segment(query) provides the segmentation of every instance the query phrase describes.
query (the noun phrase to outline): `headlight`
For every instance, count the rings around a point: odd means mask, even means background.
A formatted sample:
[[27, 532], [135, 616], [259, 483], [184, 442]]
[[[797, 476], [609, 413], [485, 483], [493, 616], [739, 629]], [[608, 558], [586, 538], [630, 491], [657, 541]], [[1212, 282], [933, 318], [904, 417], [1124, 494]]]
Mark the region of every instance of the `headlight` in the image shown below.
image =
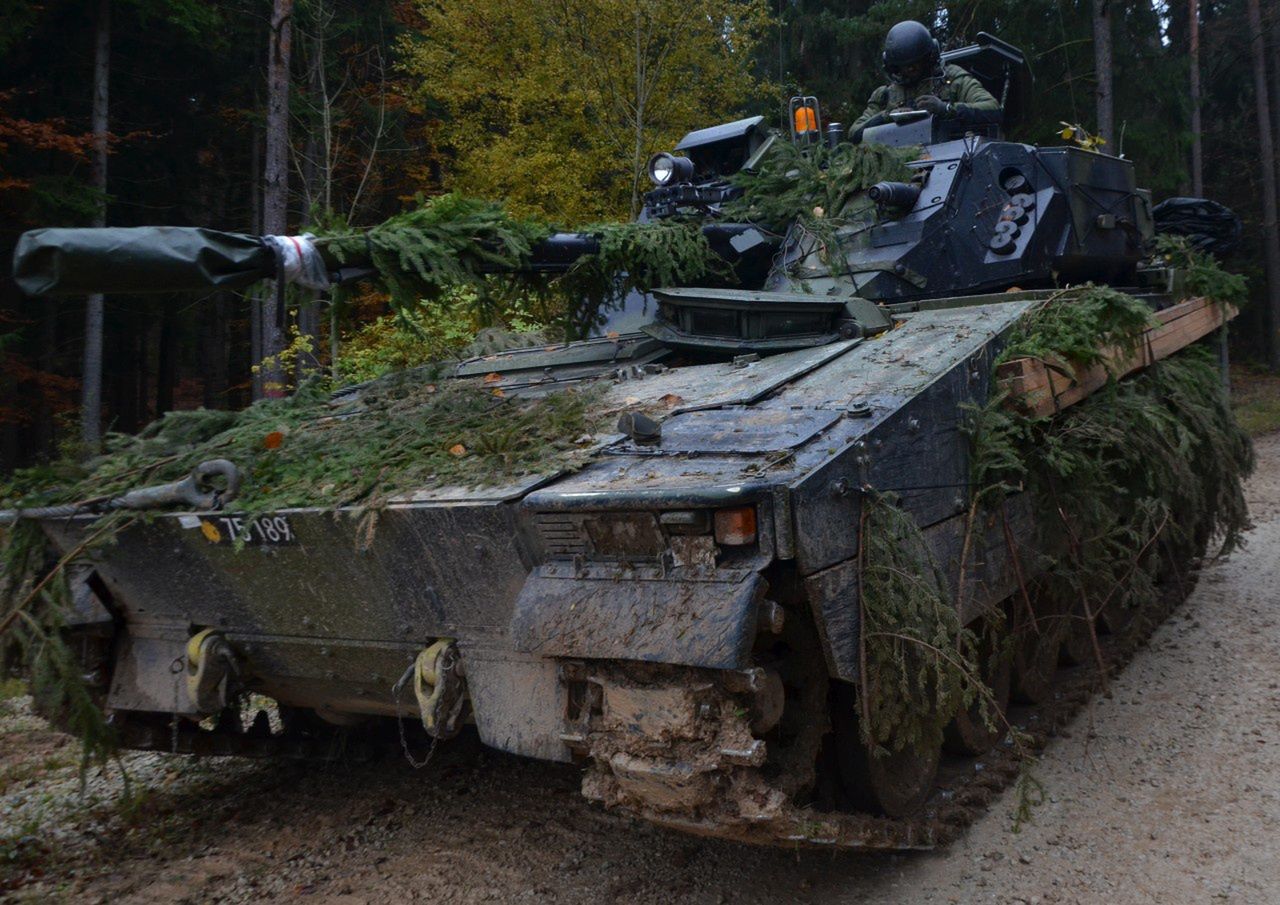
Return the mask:
[[649, 177], [656, 186], [665, 186], [688, 181], [693, 177], [694, 167], [693, 162], [687, 158], [674, 156], [666, 152], [655, 154], [650, 160], [648, 166]]

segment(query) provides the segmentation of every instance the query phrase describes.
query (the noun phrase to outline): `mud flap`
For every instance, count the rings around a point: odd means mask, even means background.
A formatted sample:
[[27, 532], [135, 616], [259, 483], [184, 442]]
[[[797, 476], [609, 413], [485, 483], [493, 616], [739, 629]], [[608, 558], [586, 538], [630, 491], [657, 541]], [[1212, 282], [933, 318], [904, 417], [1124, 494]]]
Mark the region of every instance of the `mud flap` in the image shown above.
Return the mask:
[[620, 580], [548, 576], [535, 573], [528, 578], [518, 598], [512, 622], [512, 637], [516, 650], [546, 657], [598, 659], [622, 659], [722, 669], [747, 667], [755, 633], [759, 601], [764, 592], [764, 581], [755, 573], [736, 581]]

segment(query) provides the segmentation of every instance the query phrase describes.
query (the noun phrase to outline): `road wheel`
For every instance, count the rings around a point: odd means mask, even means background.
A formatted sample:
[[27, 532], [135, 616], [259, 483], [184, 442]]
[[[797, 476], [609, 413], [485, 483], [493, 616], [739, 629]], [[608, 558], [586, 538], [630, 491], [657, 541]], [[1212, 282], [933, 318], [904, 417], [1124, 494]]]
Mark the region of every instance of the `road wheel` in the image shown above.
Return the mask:
[[1139, 613], [1139, 609], [1128, 601], [1113, 598], [1102, 607], [1098, 615], [1098, 621], [1108, 633], [1119, 636], [1124, 634], [1134, 625]]
[[1033, 601], [1036, 611], [1033, 616], [1024, 600], [1014, 600], [1013, 698], [1019, 702], [1037, 704], [1049, 701], [1053, 695], [1054, 677], [1057, 669], [1066, 620], [1049, 611], [1049, 607], [1040, 601]]
[[833, 728], [841, 784], [850, 802], [856, 809], [894, 817], [911, 817], [921, 810], [932, 792], [941, 756], [941, 745], [911, 746], [879, 756], [868, 751], [861, 738], [858, 727], [858, 705], [854, 688], [844, 683], [836, 683], [833, 699]]
[[1003, 718], [1009, 702], [1012, 679], [1012, 663], [1004, 644], [1007, 634], [1003, 619], [1000, 627], [992, 628], [988, 620], [982, 619], [974, 628], [979, 640], [978, 661], [981, 671], [981, 678], [989, 695], [984, 706], [982, 700], [977, 700], [968, 708], [958, 713], [947, 727], [944, 736], [944, 747], [950, 753], [964, 755], [979, 755], [991, 749], [1005, 734], [1006, 726]]
[[1096, 664], [1097, 658], [1094, 646], [1094, 639], [1090, 629], [1090, 620], [1086, 614], [1082, 603], [1077, 603], [1070, 611], [1062, 645], [1062, 660], [1068, 665], [1087, 665]]

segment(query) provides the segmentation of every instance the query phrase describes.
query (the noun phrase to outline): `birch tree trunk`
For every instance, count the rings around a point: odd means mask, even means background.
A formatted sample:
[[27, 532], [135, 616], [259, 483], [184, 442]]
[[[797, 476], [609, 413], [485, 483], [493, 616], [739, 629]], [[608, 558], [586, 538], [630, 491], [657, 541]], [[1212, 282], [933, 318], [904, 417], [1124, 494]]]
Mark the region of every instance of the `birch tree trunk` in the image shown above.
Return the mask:
[[[267, 99], [263, 185], [263, 233], [271, 235], [283, 235], [287, 227], [289, 148], [289, 98], [293, 0], [274, 0], [273, 6], [267, 68]], [[284, 316], [277, 286], [273, 284], [268, 289], [262, 304], [262, 351], [265, 363], [261, 369], [263, 395], [268, 397], [284, 395], [284, 376], [279, 356], [284, 347]]]
[[1109, 153], [1118, 153], [1114, 138], [1113, 72], [1112, 51], [1112, 33], [1109, 0], [1093, 0], [1093, 31], [1096, 83], [1096, 106], [1097, 134], [1107, 141]]
[[1263, 232], [1264, 256], [1267, 281], [1266, 321], [1267, 325], [1266, 346], [1269, 364], [1272, 370], [1280, 370], [1280, 343], [1278, 333], [1280, 326], [1280, 237], [1277, 233], [1276, 159], [1273, 138], [1265, 58], [1266, 50], [1259, 0], [1247, 0], [1249, 31], [1254, 77], [1260, 160], [1262, 173], [1264, 227]]
[[1199, 22], [1199, 7], [1198, 0], [1189, 0], [1188, 17], [1190, 83], [1191, 117], [1191, 194], [1195, 197], [1203, 197], [1203, 165], [1201, 103]]
[[[91, 182], [99, 197], [98, 208], [91, 226], [105, 227], [108, 143], [110, 50], [110, 0], [99, 0], [94, 45], [93, 92], [91, 123], [94, 144], [91, 171]], [[92, 294], [86, 300], [81, 402], [81, 438], [87, 455], [99, 450], [101, 440], [104, 313], [104, 299], [102, 294]]]

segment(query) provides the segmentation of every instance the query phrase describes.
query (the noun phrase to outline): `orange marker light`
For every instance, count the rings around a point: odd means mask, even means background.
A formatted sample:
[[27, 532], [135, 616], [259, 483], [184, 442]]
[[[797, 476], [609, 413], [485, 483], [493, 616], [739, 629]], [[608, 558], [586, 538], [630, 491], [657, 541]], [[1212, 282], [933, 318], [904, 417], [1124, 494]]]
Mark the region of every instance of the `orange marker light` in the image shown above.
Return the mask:
[[795, 132], [801, 134], [818, 130], [817, 117], [814, 108], [807, 106], [797, 107], [794, 114], [795, 128]]
[[717, 543], [727, 546], [740, 546], [750, 544], [755, 541], [757, 528], [756, 511], [753, 505], [738, 508], [719, 510], [714, 513], [714, 535]]

